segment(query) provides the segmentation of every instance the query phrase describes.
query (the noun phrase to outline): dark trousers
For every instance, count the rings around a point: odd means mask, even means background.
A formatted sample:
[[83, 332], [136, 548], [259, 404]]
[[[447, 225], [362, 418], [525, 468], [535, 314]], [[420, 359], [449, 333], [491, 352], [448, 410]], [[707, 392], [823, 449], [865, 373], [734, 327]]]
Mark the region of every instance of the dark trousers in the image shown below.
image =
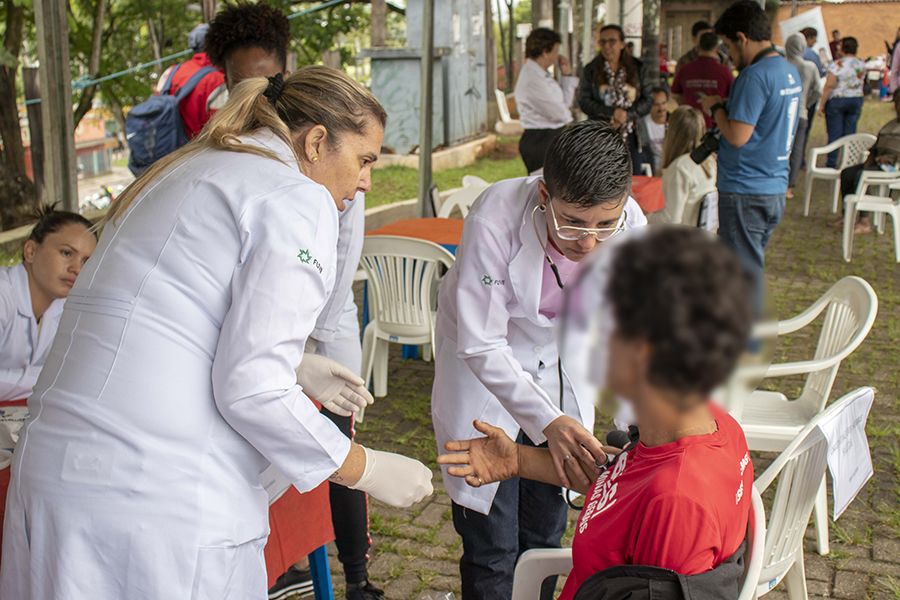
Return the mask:
[[790, 167], [789, 182], [788, 184], [789, 188], [793, 188], [799, 175], [802, 165], [805, 147], [808, 136], [808, 131], [809, 121], [804, 119], [799, 119], [789, 163]]
[[[858, 164], [846, 168], [841, 171], [840, 178], [840, 187], [842, 200], [847, 195], [856, 193], [857, 187], [862, 176], [863, 170], [881, 170], [877, 165], [868, 166], [864, 164]], [[870, 212], [859, 212], [858, 217], [870, 217]]]
[[[856, 133], [858, 121], [860, 117], [863, 105], [863, 97], [856, 98], [832, 98], [827, 101], [825, 107], [825, 114], [828, 144], [844, 136]], [[827, 154], [826, 166], [833, 168], [837, 166], [838, 150]]]
[[548, 148], [564, 128], [556, 129], [525, 129], [520, 139], [519, 146], [519, 151], [527, 171], [529, 174], [539, 169], [543, 168], [545, 156]]
[[[518, 557], [527, 550], [535, 548], [558, 548], [567, 523], [567, 505], [563, 499], [560, 487], [516, 478], [500, 483], [489, 514], [485, 515], [453, 503], [452, 510], [454, 525], [463, 542], [463, 553], [460, 562], [462, 600], [502, 600], [511, 598], [514, 570]], [[541, 590], [541, 600], [552, 600], [556, 584], [556, 577], [546, 579]], [[519, 433], [518, 443], [533, 445], [524, 434]]]
[[815, 116], [817, 112], [817, 108], [818, 104], [817, 103], [807, 109], [807, 135], [803, 142], [801, 158], [801, 169], [805, 169], [807, 167], [806, 162], [806, 152], [809, 139], [809, 133], [812, 129]]
[[[329, 487], [332, 521], [339, 560], [343, 567], [347, 583], [360, 583], [368, 579], [368, 554], [371, 544], [368, 532], [368, 507], [366, 493], [331, 483]], [[341, 432], [352, 439], [353, 435], [352, 418], [336, 415], [323, 409], [321, 413], [335, 423]]]
[[786, 203], [785, 195], [749, 195], [720, 192], [718, 205], [719, 215], [719, 235], [723, 242], [734, 250], [746, 270], [753, 279], [755, 290], [754, 295], [755, 305], [759, 315], [763, 306], [764, 284], [763, 272], [765, 261], [765, 248], [774, 230], [782, 218]]

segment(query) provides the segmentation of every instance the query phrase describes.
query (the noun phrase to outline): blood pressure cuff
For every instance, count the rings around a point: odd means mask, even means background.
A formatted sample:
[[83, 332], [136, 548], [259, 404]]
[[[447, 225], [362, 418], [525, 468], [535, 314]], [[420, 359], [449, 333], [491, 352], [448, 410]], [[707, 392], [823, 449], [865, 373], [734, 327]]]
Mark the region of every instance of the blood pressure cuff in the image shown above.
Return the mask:
[[738, 597], [744, 572], [744, 556], [748, 542], [744, 541], [733, 556], [711, 571], [695, 575], [683, 575], [671, 570], [651, 566], [628, 565], [613, 567], [599, 572], [586, 579], [576, 592], [573, 600], [733, 600]]

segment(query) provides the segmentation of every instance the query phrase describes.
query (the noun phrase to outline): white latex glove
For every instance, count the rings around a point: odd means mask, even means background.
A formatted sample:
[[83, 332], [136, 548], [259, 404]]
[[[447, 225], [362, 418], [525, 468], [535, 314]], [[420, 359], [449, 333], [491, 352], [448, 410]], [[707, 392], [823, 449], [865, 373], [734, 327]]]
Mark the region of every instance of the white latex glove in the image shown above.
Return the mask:
[[357, 483], [349, 488], [366, 492], [375, 498], [394, 507], [406, 508], [433, 494], [432, 471], [419, 461], [397, 454], [374, 450], [363, 447], [366, 457], [366, 465], [363, 475]]
[[306, 394], [316, 400], [332, 413], [345, 417], [357, 414], [366, 406], [373, 403], [374, 399], [365, 386], [365, 381], [349, 369], [334, 360], [314, 354], [306, 353], [296, 371], [297, 380]]

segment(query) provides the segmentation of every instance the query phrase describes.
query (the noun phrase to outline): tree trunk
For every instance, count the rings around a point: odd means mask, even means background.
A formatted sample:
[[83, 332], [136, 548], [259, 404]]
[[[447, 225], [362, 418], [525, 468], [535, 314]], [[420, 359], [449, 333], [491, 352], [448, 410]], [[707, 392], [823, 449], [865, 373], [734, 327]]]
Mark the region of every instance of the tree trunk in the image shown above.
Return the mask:
[[487, 88], [486, 90], [488, 99], [494, 98], [494, 90], [498, 88], [497, 76], [496, 53], [496, 42], [493, 24], [492, 6], [490, 0], [484, 0], [484, 16], [483, 21], [485, 25], [486, 65], [487, 74], [486, 83]]
[[7, 172], [17, 176], [25, 177], [25, 157], [18, 114], [16, 90], [16, 75], [18, 58], [22, 45], [24, 18], [24, 6], [9, 0], [5, 1], [6, 20], [3, 44], [6, 51], [16, 59], [16, 64], [0, 66], [0, 138], [3, 144], [2, 159], [8, 166]]
[[507, 40], [508, 44], [508, 49], [507, 64], [506, 68], [507, 72], [507, 86], [509, 91], [512, 91], [514, 87], [515, 75], [514, 70], [516, 39], [516, 26], [514, 12], [514, 0], [506, 0], [509, 16], [509, 23]]
[[[89, 77], [93, 79], [99, 75], [101, 63], [101, 55], [106, 6], [107, 0], [97, 0], [94, 16], [91, 53], [88, 66]], [[77, 127], [80, 121], [91, 108], [97, 87], [95, 84], [83, 89], [73, 116], [74, 127]]]
[[504, 78], [504, 90], [508, 92], [511, 88], [510, 81], [511, 83], [512, 74], [509, 70], [510, 60], [508, 52], [508, 47], [506, 43], [506, 35], [503, 22], [499, 15], [501, 15], [500, 4], [500, 0], [496, 0], [498, 19], [498, 26], [500, 37], [500, 42], [501, 56], [506, 72]]
[[156, 31], [156, 27], [152, 18], [148, 18], [148, 29], [151, 41], [151, 47], [154, 54], [154, 58], [157, 62], [155, 68], [158, 74], [162, 74], [163, 69], [159, 62], [161, 58], [161, 43]]
[[532, 0], [532, 24], [533, 28], [544, 26], [550, 26], [551, 28], [554, 20], [553, 11], [553, 0]]
[[387, 16], [387, 8], [385, 0], [371, 0], [371, 21], [370, 25], [371, 41], [371, 46], [375, 48], [386, 46], [387, 28], [386, 18]]
[[[43, 165], [44, 161], [42, 119], [40, 106], [39, 102], [26, 106], [29, 127], [31, 162], [36, 198], [41, 199], [43, 191], [44, 181]], [[34, 67], [23, 67], [22, 71], [23, 79], [23, 86], [26, 100], [40, 99], [40, 90], [38, 69]]]
[[645, 66], [645, 72], [650, 73], [653, 80], [653, 85], [659, 85], [659, 45], [660, 11], [661, 0], [643, 0], [642, 33], [642, 47], [641, 58]]

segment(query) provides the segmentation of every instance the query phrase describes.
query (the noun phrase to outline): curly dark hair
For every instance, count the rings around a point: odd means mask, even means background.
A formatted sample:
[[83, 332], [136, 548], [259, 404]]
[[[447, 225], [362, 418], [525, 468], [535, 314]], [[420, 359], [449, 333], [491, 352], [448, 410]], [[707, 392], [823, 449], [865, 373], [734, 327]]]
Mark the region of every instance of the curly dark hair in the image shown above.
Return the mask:
[[652, 346], [648, 377], [650, 382], [659, 387], [683, 393], [708, 394], [727, 379], [746, 346], [753, 322], [752, 294], [750, 280], [735, 254], [717, 239], [703, 230], [685, 227], [665, 226], [651, 230], [645, 235], [623, 242], [614, 258], [607, 293], [611, 301], [618, 334], [626, 339], [646, 341]]
[[288, 47], [290, 36], [290, 27], [287, 17], [278, 9], [263, 2], [253, 4], [245, 2], [230, 4], [219, 12], [211, 22], [205, 41], [205, 50], [210, 60], [216, 66], [224, 70], [226, 58], [235, 50], [247, 47], [259, 47], [269, 52], [276, 53], [283, 68], [286, 68]]
[[543, 177], [551, 197], [580, 206], [592, 206], [608, 203], [621, 204], [630, 188], [632, 169], [630, 154], [621, 134], [605, 122], [590, 120], [568, 126], [549, 146], [544, 162]]

